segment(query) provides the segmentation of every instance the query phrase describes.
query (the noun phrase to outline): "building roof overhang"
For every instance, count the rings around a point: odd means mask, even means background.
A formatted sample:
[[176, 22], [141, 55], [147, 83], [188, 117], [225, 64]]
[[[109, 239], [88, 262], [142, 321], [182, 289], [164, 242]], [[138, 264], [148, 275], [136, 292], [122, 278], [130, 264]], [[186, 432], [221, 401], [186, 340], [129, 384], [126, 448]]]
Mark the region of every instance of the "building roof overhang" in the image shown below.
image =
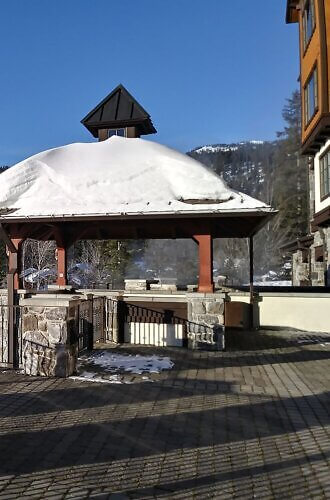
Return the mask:
[[330, 206], [314, 214], [314, 216], [312, 222], [312, 229], [313, 231], [317, 231], [319, 227], [329, 226], [330, 224]]
[[320, 118], [307, 138], [304, 142], [301, 147], [301, 153], [304, 155], [315, 156], [330, 138], [330, 113], [324, 113]]
[[297, 7], [299, 6], [300, 0], [287, 0], [286, 15], [286, 23], [297, 23], [299, 20], [299, 11], [298, 13]]
[[298, 250], [302, 250], [307, 249], [311, 246], [314, 240], [314, 236], [310, 234], [304, 236], [291, 241], [280, 247], [285, 253], [292, 253]]

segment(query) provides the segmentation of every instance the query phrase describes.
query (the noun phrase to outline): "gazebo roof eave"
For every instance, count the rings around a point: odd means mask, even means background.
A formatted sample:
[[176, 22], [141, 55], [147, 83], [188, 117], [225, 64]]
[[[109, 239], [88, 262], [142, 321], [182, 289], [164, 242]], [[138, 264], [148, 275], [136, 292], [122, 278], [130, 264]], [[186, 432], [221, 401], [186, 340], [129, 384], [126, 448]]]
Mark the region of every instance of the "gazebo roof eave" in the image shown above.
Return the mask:
[[117, 220], [166, 219], [189, 218], [205, 218], [244, 217], [254, 216], [261, 217], [267, 215], [271, 216], [276, 215], [278, 211], [270, 207], [235, 209], [215, 209], [211, 211], [207, 208], [205, 211], [199, 210], [200, 211], [191, 210], [148, 212], [132, 212], [102, 213], [70, 214], [24, 215], [0, 215], [0, 223], [13, 224], [18, 223], [41, 222], [70, 222], [74, 221], [78, 222], [83, 221]]
[[53, 240], [61, 233], [66, 240], [74, 242], [83, 239], [98, 240], [151, 239], [171, 239], [190, 238], [195, 235], [208, 233], [214, 238], [239, 238], [253, 236], [275, 215], [276, 211], [269, 209], [256, 211], [211, 213], [179, 214], [157, 214], [158, 216], [143, 215], [137, 216], [120, 215], [116, 216], [63, 217], [25, 218], [0, 218], [0, 223], [11, 238], [30, 238], [40, 240]]

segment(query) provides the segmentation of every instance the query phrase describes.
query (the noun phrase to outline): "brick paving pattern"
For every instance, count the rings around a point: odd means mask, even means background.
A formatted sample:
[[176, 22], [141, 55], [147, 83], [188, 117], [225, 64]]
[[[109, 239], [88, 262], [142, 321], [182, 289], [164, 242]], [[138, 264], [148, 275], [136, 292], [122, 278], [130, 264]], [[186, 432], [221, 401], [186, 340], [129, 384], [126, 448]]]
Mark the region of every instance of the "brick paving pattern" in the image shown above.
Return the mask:
[[120, 352], [165, 354], [176, 363], [171, 371], [152, 376], [153, 382], [144, 382], [141, 376], [132, 376], [130, 384], [105, 384], [59, 379], [32, 378], [13, 372], [0, 373], [0, 499], [34, 498], [67, 499], [79, 498], [112, 499], [268, 498], [285, 499], [330, 498], [330, 434], [329, 401], [330, 373], [330, 335], [302, 335], [292, 332], [237, 332], [228, 334], [226, 353], [192, 352], [184, 349], [123, 347]]

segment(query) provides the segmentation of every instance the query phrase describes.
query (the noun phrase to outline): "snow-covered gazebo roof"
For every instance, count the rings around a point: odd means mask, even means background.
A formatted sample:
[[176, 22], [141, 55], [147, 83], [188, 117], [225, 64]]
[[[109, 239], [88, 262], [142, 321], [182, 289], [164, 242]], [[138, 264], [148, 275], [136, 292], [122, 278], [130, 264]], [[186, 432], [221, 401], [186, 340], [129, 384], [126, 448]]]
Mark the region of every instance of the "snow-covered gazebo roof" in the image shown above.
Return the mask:
[[41, 220], [60, 220], [84, 219], [94, 217], [118, 218], [171, 216], [196, 216], [207, 215], [218, 216], [258, 214], [262, 217], [274, 212], [269, 206], [253, 198], [229, 188], [220, 177], [199, 162], [184, 154], [157, 143], [137, 138], [126, 138], [114, 136], [104, 142], [76, 143], [41, 152], [17, 164], [1, 174], [0, 193], [0, 218], [5, 222]]
[[9, 262], [10, 276], [15, 276], [10, 289], [19, 288], [19, 261], [17, 255], [24, 239], [55, 240], [57, 245], [58, 285], [66, 285], [67, 264], [66, 251], [76, 240], [87, 239], [194, 238], [199, 247], [199, 292], [213, 292], [212, 255], [212, 239], [222, 237], [252, 237], [275, 212], [272, 208], [257, 200], [229, 188], [220, 177], [197, 161], [183, 154], [156, 143], [136, 138], [113, 137], [97, 143], [76, 143], [39, 153], [19, 163], [1, 174], [0, 193], [0, 235], [6, 243], [9, 250]]

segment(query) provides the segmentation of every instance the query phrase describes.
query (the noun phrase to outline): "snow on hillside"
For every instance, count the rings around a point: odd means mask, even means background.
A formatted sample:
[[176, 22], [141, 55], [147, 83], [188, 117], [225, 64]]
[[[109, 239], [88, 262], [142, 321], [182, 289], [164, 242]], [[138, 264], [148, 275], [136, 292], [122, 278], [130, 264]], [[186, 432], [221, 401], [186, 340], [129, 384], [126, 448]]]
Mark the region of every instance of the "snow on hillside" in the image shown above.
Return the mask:
[[240, 146], [248, 144], [255, 145], [260, 145], [264, 144], [264, 141], [256, 140], [253, 140], [249, 141], [245, 141], [238, 143], [238, 145], [234, 143], [232, 144], [225, 144], [205, 145], [200, 147], [193, 150], [191, 151], [199, 154], [204, 153], [214, 153], [223, 152], [236, 151], [240, 148], [238, 147]]
[[232, 151], [236, 151], [238, 150], [238, 146], [223, 145], [206, 145], [201, 147], [194, 150], [193, 151], [199, 154], [204, 153], [202, 152], [210, 153], [225, 152]]
[[7, 217], [60, 216], [98, 214], [135, 214], [189, 212], [235, 210], [241, 211], [255, 209], [270, 210], [265, 204], [248, 196], [229, 188], [217, 174], [194, 159], [181, 153], [157, 143], [140, 139], [130, 139], [114, 136], [105, 141], [92, 143], [76, 143], [42, 152], [23, 161], [1, 174], [0, 195], [0, 209], [13, 210]]

